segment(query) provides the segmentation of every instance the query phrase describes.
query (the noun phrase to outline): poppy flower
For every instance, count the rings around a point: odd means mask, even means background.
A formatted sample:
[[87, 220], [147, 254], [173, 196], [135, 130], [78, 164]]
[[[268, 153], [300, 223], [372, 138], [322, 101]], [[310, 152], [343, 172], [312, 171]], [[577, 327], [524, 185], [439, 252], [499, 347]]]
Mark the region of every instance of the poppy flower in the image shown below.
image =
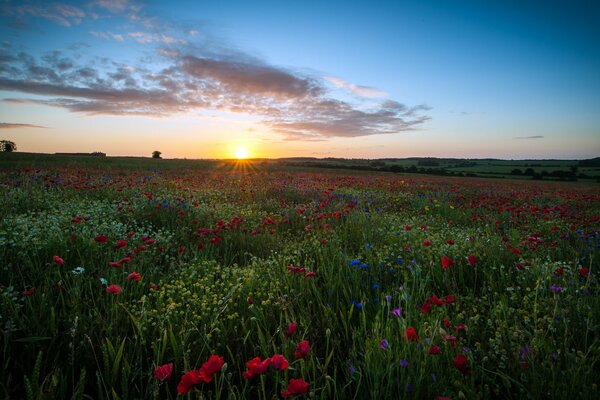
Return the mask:
[[54, 256], [53, 257], [53, 262], [57, 264], [58, 265], [64, 265], [65, 261], [60, 257], [56, 255]]
[[424, 241], [423, 239], [423, 246], [429, 247], [430, 245], [431, 247], [431, 241], [429, 239], [425, 239]]
[[590, 274], [589, 268], [583, 267], [585, 268], [582, 268], [578, 269], [578, 272], [581, 277], [587, 278]]
[[464, 375], [468, 375], [470, 372], [468, 359], [465, 355], [461, 354], [458, 354], [453, 361], [454, 366]]
[[288, 326], [287, 330], [286, 331], [286, 336], [291, 337], [293, 336], [297, 328], [297, 323], [293, 322], [291, 322]]
[[200, 374], [203, 380], [207, 383], [211, 382], [215, 373], [220, 371], [224, 364], [224, 360], [222, 357], [215, 355], [211, 355], [208, 360], [208, 361], [203, 364], [199, 371]]
[[289, 365], [288, 361], [284, 356], [279, 354], [276, 354], [271, 357], [271, 365], [272, 365], [274, 369], [281, 371], [288, 369]]
[[419, 340], [418, 334], [417, 333], [415, 329], [411, 326], [410, 326], [406, 329], [405, 334], [405, 336], [407, 340], [415, 342], [418, 342]]
[[121, 267], [121, 263], [119, 262], [109, 262], [109, 265], [114, 268], [119, 268]]
[[256, 357], [248, 362], [246, 362], [247, 370], [243, 372], [243, 379], [251, 379], [255, 377], [265, 373], [271, 363], [271, 359], [267, 358], [261, 362], [260, 357]]
[[108, 240], [108, 236], [106, 235], [98, 235], [100, 236], [96, 236], [94, 239], [97, 243], [104, 244], [106, 244]]
[[554, 271], [554, 275], [559, 277], [564, 275], [564, 268], [560, 267], [558, 268]]
[[296, 358], [300, 358], [305, 359], [307, 358], [310, 350], [310, 346], [309, 341], [305, 340], [300, 342], [299, 342], [296, 347], [295, 353], [294, 353]]
[[202, 382], [203, 380], [198, 370], [191, 370], [184, 374], [181, 379], [177, 387], [178, 394], [185, 394], [189, 392], [193, 386]]
[[306, 273], [304, 277], [304, 279], [308, 279], [313, 277], [316, 276], [316, 273], [313, 271]]
[[119, 249], [127, 246], [128, 244], [126, 240], [121, 239], [116, 242], [115, 243], [114, 247], [116, 248], [114, 249]]
[[32, 288], [25, 290], [22, 292], [22, 296], [26, 297], [28, 296], [32, 296], [36, 291], [35, 287], [32, 287]]
[[107, 293], [115, 295], [119, 294], [122, 290], [122, 289], [119, 285], [113, 284], [112, 284], [105, 289]]
[[155, 378], [162, 382], [167, 380], [171, 377], [173, 370], [174, 365], [173, 363], [170, 363], [159, 366], [154, 370], [153, 375]]
[[428, 353], [431, 355], [439, 355], [441, 352], [441, 347], [437, 345], [433, 345], [429, 348]]
[[454, 265], [454, 261], [449, 257], [445, 255], [442, 257], [441, 264], [442, 268], [445, 270], [447, 270], [450, 266]]
[[475, 256], [473, 255], [469, 255], [468, 258], [468, 262], [470, 266], [474, 266], [476, 265], [476, 261], [477, 261]]
[[139, 281], [142, 279], [142, 275], [139, 273], [134, 271], [130, 273], [127, 278], [128, 280]]
[[281, 391], [281, 396], [284, 398], [292, 397], [298, 395], [302, 395], [306, 394], [309, 388], [309, 384], [301, 378], [297, 379], [292, 378], [289, 381], [287, 388], [282, 392]]

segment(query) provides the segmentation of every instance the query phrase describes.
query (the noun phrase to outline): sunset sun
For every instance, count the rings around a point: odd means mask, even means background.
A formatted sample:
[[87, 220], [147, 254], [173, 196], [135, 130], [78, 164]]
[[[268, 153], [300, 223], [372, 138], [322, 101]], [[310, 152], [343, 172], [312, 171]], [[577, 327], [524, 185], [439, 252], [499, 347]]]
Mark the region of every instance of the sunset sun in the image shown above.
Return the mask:
[[240, 159], [245, 159], [249, 157], [249, 153], [247, 149], [243, 147], [238, 147], [235, 152], [235, 158]]

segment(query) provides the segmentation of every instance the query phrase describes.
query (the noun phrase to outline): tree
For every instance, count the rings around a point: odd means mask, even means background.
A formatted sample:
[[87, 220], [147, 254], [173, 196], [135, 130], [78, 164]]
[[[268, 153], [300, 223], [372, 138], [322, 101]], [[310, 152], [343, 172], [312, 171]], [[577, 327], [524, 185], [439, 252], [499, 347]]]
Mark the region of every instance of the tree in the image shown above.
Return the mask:
[[152, 158], [156, 159], [160, 159], [161, 158], [161, 154], [163, 154], [159, 151], [153, 151], [152, 156]]
[[0, 140], [0, 152], [12, 152], [17, 150], [17, 147], [15, 143], [11, 141], [6, 140], [2, 140], [1, 142]]

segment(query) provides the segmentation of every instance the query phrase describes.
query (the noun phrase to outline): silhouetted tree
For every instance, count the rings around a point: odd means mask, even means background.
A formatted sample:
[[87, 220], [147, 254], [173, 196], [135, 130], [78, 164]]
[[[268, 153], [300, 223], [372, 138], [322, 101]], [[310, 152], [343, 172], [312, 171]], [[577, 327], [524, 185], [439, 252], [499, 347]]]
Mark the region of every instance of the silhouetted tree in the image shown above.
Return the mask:
[[159, 151], [153, 151], [152, 156], [152, 158], [156, 159], [160, 159], [161, 158], [161, 154], [163, 154]]
[[0, 151], [3, 152], [12, 152], [17, 150], [17, 147], [15, 143], [11, 141], [6, 140], [2, 140], [1, 142], [0, 140]]

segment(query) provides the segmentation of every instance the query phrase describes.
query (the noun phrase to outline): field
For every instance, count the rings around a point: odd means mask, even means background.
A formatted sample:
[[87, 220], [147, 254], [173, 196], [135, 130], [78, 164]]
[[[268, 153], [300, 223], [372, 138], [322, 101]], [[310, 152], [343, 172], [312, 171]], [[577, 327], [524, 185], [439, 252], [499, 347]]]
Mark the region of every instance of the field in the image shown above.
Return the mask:
[[10, 154], [0, 157], [0, 326], [2, 340], [0, 394], [3, 398], [56, 399], [272, 399], [293, 397], [323, 399], [591, 399], [600, 397], [600, 305], [597, 252], [600, 246], [600, 191], [597, 184], [445, 177], [291, 167], [267, 163], [75, 158]]

